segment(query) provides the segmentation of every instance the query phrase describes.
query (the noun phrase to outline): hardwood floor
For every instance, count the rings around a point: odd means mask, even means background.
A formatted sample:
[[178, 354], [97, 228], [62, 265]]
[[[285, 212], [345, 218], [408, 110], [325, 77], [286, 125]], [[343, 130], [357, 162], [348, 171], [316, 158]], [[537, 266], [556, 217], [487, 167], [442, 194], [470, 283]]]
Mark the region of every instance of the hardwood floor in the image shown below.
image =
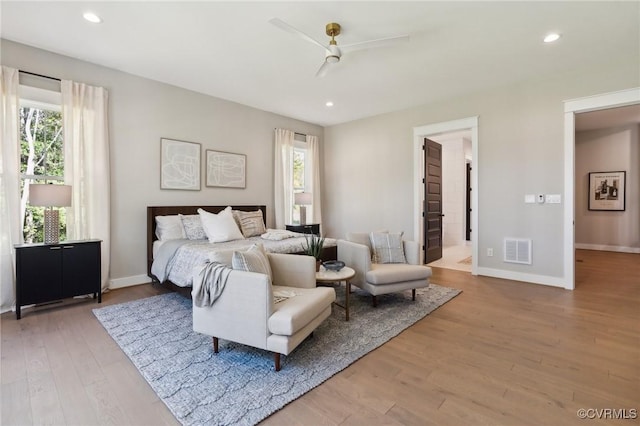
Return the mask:
[[[464, 290], [462, 294], [376, 350], [265, 420], [264, 425], [372, 425], [376, 424], [435, 425], [534, 425], [611, 424], [611, 419], [580, 420], [577, 409], [624, 409], [628, 418], [640, 407], [640, 255], [589, 251], [577, 251], [576, 291], [469, 275], [463, 272], [435, 268], [432, 282]], [[25, 310], [20, 322], [12, 312], [1, 315], [1, 425], [89, 425], [100, 424], [141, 425], [178, 424], [175, 419], [90, 312], [97, 304], [83, 301], [54, 309]], [[164, 292], [147, 284], [105, 293], [102, 305], [119, 303]], [[640, 424], [638, 417], [623, 424]]]

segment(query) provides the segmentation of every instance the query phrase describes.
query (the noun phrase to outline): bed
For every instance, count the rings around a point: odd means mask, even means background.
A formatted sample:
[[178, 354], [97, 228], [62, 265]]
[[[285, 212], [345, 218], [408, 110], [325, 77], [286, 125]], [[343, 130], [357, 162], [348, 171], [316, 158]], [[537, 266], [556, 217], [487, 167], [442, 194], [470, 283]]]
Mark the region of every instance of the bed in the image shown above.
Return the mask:
[[[227, 206], [147, 206], [147, 272], [154, 282], [168, 285], [171, 289], [187, 288], [191, 287], [191, 270], [195, 264], [204, 262], [212, 253], [218, 250], [238, 250], [245, 249], [255, 243], [262, 243], [267, 251], [272, 252], [302, 254], [302, 248], [306, 241], [304, 234], [298, 234], [294, 237], [279, 241], [272, 241], [256, 236], [244, 239], [220, 243], [210, 243], [206, 240], [179, 240], [159, 241], [156, 232], [157, 225], [156, 216], [197, 215], [200, 208], [211, 213], [221, 213]], [[335, 260], [337, 256], [337, 246], [335, 240], [326, 239], [322, 260]], [[232, 205], [231, 209], [246, 212], [254, 212], [260, 209], [264, 221], [266, 224], [266, 205]], [[168, 272], [164, 275], [156, 272], [164, 269], [164, 264], [161, 269], [157, 262], [167, 262], [167, 256], [171, 257], [171, 263], [167, 268]], [[154, 274], [154, 258], [156, 258], [156, 265]]]

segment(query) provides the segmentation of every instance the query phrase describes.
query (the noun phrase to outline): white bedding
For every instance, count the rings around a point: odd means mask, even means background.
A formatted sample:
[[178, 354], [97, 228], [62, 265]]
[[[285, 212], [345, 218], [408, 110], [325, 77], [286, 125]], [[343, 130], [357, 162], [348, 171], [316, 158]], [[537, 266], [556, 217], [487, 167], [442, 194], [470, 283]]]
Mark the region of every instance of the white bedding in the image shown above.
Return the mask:
[[[270, 240], [262, 238], [260, 236], [220, 243], [210, 243], [206, 240], [172, 240], [158, 246], [154, 245], [154, 261], [152, 265], [152, 273], [162, 282], [168, 279], [175, 284], [182, 287], [188, 287], [192, 285], [192, 273], [194, 267], [206, 263], [212, 253], [221, 250], [238, 250], [245, 249], [256, 243], [261, 243], [267, 252], [278, 253], [295, 253], [304, 251], [306, 239], [303, 233], [298, 236], [281, 240]], [[337, 246], [335, 239], [325, 238], [325, 247]]]

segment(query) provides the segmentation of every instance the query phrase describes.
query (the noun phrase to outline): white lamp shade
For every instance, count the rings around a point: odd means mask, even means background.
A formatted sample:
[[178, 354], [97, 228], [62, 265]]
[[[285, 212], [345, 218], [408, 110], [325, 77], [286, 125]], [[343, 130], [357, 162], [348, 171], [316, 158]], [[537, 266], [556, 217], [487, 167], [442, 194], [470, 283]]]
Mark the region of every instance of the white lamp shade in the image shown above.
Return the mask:
[[72, 194], [70, 185], [42, 184], [31, 184], [29, 188], [29, 204], [33, 206], [60, 207], [71, 206], [71, 202]]
[[294, 196], [294, 201], [295, 205], [311, 205], [312, 203], [312, 193], [302, 192], [300, 193], [295, 193]]

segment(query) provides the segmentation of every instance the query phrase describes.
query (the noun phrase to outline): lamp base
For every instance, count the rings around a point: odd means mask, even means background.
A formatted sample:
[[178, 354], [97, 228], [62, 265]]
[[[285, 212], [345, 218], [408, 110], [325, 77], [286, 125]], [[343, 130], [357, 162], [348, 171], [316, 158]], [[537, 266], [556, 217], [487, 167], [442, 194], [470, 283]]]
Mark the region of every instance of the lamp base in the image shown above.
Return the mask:
[[59, 214], [58, 210], [54, 210], [51, 208], [44, 210], [44, 244], [55, 244], [59, 243]]
[[302, 225], [306, 225], [306, 206], [302, 205], [300, 205], [300, 224]]

